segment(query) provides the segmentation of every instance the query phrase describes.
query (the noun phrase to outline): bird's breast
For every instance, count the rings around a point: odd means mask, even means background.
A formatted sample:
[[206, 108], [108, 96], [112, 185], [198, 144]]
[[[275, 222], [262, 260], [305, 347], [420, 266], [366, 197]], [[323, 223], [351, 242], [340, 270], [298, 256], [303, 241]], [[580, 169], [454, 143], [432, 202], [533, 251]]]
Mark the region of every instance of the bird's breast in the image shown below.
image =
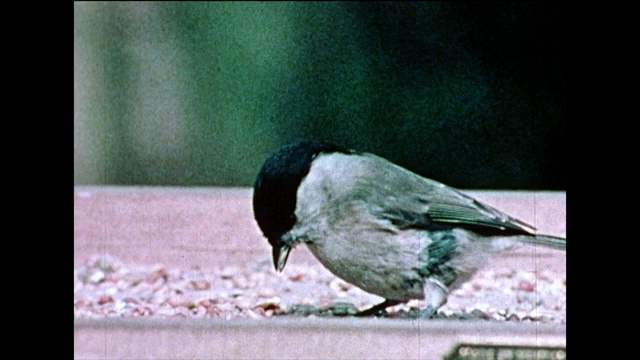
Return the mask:
[[419, 250], [428, 245], [428, 238], [414, 231], [408, 231], [398, 234], [383, 233], [378, 231], [357, 231], [353, 229], [349, 231], [338, 232], [307, 244], [314, 256], [328, 269], [335, 275], [352, 284], [366, 291], [388, 299], [404, 301], [412, 299], [421, 299], [423, 295], [423, 280], [418, 270], [422, 267]]

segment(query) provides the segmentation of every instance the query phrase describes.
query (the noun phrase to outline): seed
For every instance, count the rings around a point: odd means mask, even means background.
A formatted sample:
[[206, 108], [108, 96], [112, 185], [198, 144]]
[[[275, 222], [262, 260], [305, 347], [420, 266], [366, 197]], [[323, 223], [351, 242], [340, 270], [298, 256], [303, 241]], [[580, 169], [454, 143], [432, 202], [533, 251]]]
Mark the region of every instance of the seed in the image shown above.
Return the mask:
[[211, 285], [209, 281], [203, 280], [195, 280], [191, 282], [191, 283], [195, 290], [201, 291], [202, 290], [209, 290]]
[[531, 282], [524, 280], [523, 280], [519, 282], [518, 286], [518, 290], [524, 291], [527, 292], [533, 292], [535, 289], [535, 285]]
[[113, 298], [109, 295], [101, 295], [98, 300], [98, 304], [101, 305], [105, 305], [103, 304], [109, 303], [113, 301]]

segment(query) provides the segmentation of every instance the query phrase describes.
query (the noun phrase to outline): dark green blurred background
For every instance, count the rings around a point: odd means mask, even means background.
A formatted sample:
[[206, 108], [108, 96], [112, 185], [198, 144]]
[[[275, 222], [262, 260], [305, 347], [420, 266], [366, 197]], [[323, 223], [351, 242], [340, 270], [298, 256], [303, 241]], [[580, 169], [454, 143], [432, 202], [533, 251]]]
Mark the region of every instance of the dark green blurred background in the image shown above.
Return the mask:
[[90, 3], [74, 2], [74, 150], [75, 184], [218, 186], [250, 186], [264, 159], [279, 146], [303, 138], [327, 139], [360, 150], [376, 153], [421, 174], [460, 188], [566, 189], [566, 11], [563, 2], [398, 2], [364, 3], [352, 2]]

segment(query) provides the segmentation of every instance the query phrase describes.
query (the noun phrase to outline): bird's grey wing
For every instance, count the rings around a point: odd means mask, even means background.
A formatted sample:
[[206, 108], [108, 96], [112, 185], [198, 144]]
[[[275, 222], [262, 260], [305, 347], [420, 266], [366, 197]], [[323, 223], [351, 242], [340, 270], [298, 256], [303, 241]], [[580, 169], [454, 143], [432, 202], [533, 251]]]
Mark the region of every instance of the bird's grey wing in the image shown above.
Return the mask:
[[[453, 226], [464, 227], [480, 232], [512, 234], [531, 234], [535, 232], [534, 227], [519, 220], [511, 217], [488, 205], [484, 204], [457, 190], [441, 183], [421, 177], [397, 165], [396, 171], [389, 171], [387, 177], [378, 180], [386, 184], [376, 191], [380, 204], [383, 204], [375, 215], [388, 221], [398, 228], [417, 228], [434, 229]], [[400, 194], [394, 193], [392, 189], [403, 189]]]
[[464, 227], [465, 225], [477, 230], [497, 230], [501, 232], [505, 232], [529, 234], [536, 232], [534, 227], [510, 216], [488, 205], [482, 203], [454, 189], [441, 184], [435, 184], [434, 187], [439, 187], [439, 190], [431, 191], [428, 203], [428, 208], [426, 214], [433, 223], [440, 224], [456, 224]]
[[534, 227], [499, 211], [453, 189], [444, 187], [434, 191], [396, 198], [385, 207], [379, 215], [388, 220], [398, 228], [417, 228], [434, 229], [444, 226], [454, 226], [467, 227], [473, 230], [480, 231], [485, 230], [490, 232], [494, 230], [499, 232], [512, 233], [531, 234], [535, 232]]

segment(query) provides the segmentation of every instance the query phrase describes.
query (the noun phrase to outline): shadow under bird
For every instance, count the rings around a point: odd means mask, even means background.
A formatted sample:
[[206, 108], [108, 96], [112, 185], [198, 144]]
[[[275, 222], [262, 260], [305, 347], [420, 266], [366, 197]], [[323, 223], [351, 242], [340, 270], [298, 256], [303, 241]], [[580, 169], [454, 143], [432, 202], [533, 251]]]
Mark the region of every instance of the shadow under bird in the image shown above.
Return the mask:
[[387, 307], [415, 299], [425, 300], [426, 307], [420, 310], [420, 317], [429, 318], [446, 302], [449, 291], [460, 286], [493, 256], [522, 243], [565, 249], [566, 241], [562, 238], [536, 234], [534, 228], [439, 182], [425, 178], [373, 154], [355, 151], [330, 143], [304, 140], [281, 148], [271, 155], [261, 168], [254, 185], [253, 208], [256, 221], [272, 247], [273, 262], [277, 271], [284, 270], [291, 248], [303, 242], [319, 261], [336, 276], [370, 293], [383, 297], [386, 301], [360, 312], [356, 316], [382, 315]]

